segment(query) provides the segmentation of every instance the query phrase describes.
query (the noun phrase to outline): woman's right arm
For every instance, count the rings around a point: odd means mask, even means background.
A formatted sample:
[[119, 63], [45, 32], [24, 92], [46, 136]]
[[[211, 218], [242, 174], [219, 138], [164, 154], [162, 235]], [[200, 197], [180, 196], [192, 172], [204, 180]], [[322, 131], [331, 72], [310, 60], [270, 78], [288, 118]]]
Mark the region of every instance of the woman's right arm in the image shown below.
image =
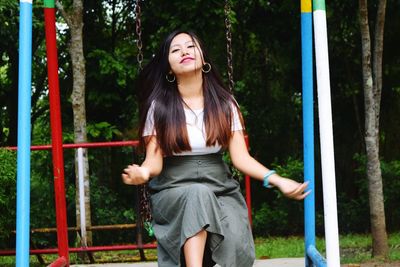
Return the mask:
[[122, 179], [125, 184], [136, 185], [143, 184], [149, 181], [150, 177], [156, 176], [161, 172], [163, 163], [163, 159], [162, 152], [160, 148], [157, 143], [156, 136], [149, 136], [150, 140], [147, 142], [146, 149], [146, 156], [144, 162], [140, 166], [135, 164], [129, 165], [123, 170]]

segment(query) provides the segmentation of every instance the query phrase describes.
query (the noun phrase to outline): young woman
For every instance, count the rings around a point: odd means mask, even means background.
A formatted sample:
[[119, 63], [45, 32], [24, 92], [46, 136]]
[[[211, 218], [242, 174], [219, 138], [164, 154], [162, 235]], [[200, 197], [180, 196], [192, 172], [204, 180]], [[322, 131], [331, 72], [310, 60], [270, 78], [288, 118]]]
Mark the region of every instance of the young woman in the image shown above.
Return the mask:
[[139, 86], [143, 92], [140, 111], [140, 134], [146, 149], [145, 161], [140, 165], [128, 165], [122, 175], [123, 183], [137, 185], [149, 182], [154, 231], [158, 242], [158, 265], [162, 267], [175, 266], [202, 267], [218, 265], [222, 266], [251, 267], [255, 259], [254, 244], [247, 214], [247, 209], [237, 181], [232, 178], [228, 168], [222, 159], [222, 152], [228, 149], [233, 165], [240, 171], [263, 182], [265, 186], [275, 186], [290, 198], [301, 200], [307, 196], [306, 184], [282, 177], [265, 167], [249, 155], [245, 142], [243, 120], [238, 106], [232, 94], [223, 84], [197, 36], [188, 31], [173, 31], [164, 41], [158, 53], [139, 75]]

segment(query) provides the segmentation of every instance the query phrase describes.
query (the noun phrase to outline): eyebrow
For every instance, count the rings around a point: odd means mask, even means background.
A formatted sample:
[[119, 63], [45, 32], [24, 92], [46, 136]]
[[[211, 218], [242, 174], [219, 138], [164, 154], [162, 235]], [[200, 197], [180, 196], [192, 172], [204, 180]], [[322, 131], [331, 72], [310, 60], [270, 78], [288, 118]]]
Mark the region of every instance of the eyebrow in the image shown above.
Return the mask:
[[[195, 44], [195, 42], [191, 40], [192, 41], [188, 41], [184, 43], [185, 45], [189, 43], [191, 43]], [[177, 46], [180, 46], [180, 44], [173, 44], [175, 45], [171, 45], [170, 48]]]

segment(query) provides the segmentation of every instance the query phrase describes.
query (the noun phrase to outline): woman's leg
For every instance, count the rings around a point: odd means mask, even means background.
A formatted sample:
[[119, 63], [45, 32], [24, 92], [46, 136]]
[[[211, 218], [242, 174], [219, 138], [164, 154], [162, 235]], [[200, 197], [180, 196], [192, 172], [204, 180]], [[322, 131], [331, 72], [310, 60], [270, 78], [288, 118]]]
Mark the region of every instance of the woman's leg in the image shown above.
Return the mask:
[[206, 230], [203, 229], [195, 235], [187, 239], [184, 245], [184, 253], [186, 265], [188, 267], [202, 267], [204, 253], [206, 241], [207, 239], [207, 234]]

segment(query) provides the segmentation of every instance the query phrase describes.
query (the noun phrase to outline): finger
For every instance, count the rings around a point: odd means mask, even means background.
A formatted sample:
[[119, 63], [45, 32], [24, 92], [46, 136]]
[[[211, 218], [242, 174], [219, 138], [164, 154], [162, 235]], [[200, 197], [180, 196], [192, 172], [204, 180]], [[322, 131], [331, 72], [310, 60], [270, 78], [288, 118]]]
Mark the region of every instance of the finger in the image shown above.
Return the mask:
[[288, 196], [286, 197], [298, 199], [298, 196], [302, 197], [301, 199], [305, 198], [306, 196], [306, 194], [303, 198], [302, 196], [308, 185], [308, 182], [304, 183], [299, 186], [294, 190], [286, 195]]
[[129, 165], [123, 170], [127, 170], [128, 172], [132, 172], [138, 169], [139, 165], [133, 164], [134, 165]]
[[129, 176], [128, 175], [123, 173], [124, 174], [121, 174], [122, 179], [124, 183], [128, 183], [129, 180]]
[[135, 164], [131, 164], [126, 167], [131, 169], [132, 168], [140, 167], [138, 166], [140, 165]]
[[298, 200], [302, 200], [306, 198], [311, 192], [311, 190], [310, 190], [306, 192], [305, 192], [300, 195], [299, 195], [294, 199]]
[[286, 195], [289, 197], [295, 197], [305, 191], [305, 190], [307, 186], [308, 185], [304, 183], [302, 184], [301, 184], [292, 191], [287, 193]]
[[298, 188], [298, 189], [300, 192], [304, 192], [307, 188], [308, 186], [308, 182], [304, 182], [306, 183], [302, 183]]
[[308, 196], [312, 191], [313, 190], [310, 190], [304, 193], [304, 198]]

